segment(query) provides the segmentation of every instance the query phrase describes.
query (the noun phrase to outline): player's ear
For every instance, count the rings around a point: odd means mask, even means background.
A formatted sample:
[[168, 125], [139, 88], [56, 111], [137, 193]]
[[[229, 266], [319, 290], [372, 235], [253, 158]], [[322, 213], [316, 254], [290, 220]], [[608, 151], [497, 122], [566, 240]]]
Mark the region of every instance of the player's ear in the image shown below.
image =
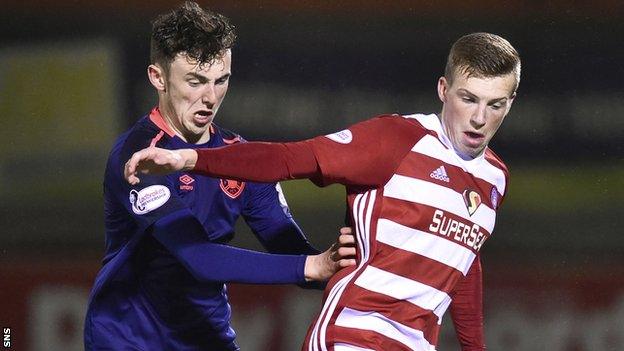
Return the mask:
[[148, 66], [147, 71], [148, 77], [152, 85], [159, 91], [166, 91], [165, 77], [165, 73], [161, 66], [157, 64], [152, 64]]
[[448, 88], [448, 83], [447, 79], [443, 76], [439, 78], [437, 88], [438, 96], [441, 102], [444, 103], [446, 102], [446, 95]]
[[514, 101], [516, 96], [516, 92], [514, 91], [511, 95], [508, 101], [507, 108], [507, 114], [510, 111], [512, 104]]

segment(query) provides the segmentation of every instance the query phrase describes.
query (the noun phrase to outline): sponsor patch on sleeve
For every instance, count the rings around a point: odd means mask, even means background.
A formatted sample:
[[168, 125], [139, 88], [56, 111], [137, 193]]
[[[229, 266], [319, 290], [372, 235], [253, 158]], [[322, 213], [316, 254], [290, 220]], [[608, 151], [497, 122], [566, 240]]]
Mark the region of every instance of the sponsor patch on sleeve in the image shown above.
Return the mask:
[[139, 191], [132, 189], [129, 195], [129, 199], [133, 212], [138, 215], [146, 214], [160, 207], [166, 203], [170, 197], [170, 191], [166, 186], [160, 185], [151, 185]]
[[343, 130], [335, 133], [324, 136], [336, 142], [343, 144], [349, 144], [352, 140], [353, 137], [351, 131], [347, 129]]

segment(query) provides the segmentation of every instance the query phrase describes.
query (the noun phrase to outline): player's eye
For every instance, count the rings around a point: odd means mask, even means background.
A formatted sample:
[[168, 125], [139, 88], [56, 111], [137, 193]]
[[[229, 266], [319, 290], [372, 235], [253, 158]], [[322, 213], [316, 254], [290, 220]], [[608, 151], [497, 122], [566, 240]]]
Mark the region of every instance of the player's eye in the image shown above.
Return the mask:
[[467, 103], [471, 103], [475, 102], [474, 98], [465, 96], [463, 98], [462, 96], [462, 101]]
[[192, 81], [188, 81], [189, 86], [194, 87], [196, 87], [200, 85], [201, 83], [199, 81], [195, 80], [190, 80]]

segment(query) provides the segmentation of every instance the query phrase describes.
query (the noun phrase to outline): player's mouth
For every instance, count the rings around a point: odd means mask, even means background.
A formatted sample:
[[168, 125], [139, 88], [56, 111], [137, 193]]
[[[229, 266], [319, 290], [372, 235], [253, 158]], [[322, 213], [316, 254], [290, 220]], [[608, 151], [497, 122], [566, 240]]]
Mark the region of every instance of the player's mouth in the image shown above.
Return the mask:
[[211, 122], [213, 117], [213, 111], [209, 110], [199, 110], [194, 113], [194, 122], [199, 125], [203, 125], [207, 124]]
[[468, 146], [477, 147], [481, 145], [485, 142], [485, 135], [480, 133], [467, 131], [465, 132], [464, 133], [465, 139], [468, 145]]

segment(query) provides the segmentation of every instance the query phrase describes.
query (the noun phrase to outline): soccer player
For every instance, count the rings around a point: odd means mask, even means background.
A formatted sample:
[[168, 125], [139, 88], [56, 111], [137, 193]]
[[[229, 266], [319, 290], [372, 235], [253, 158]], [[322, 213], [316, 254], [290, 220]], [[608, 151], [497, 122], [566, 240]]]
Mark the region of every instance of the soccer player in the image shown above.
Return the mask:
[[316, 321], [310, 326], [303, 350], [435, 350], [442, 316], [449, 306], [463, 350], [484, 350], [480, 250], [493, 231], [496, 213], [507, 190], [508, 171], [503, 162], [487, 146], [510, 110], [519, 83], [521, 66], [518, 53], [508, 41], [499, 36], [487, 33], [474, 33], [459, 38], [451, 48], [444, 74], [438, 81], [437, 89], [442, 108], [440, 114], [384, 115], [354, 125], [337, 133], [300, 142], [286, 143], [252, 143], [233, 145], [225, 148], [170, 151], [151, 147], [134, 154], [126, 165], [126, 178], [131, 183], [143, 182], [144, 174], [156, 174], [182, 170], [194, 173], [243, 180], [266, 181], [306, 178], [321, 186], [333, 183], [346, 185], [351, 224], [355, 229], [357, 241], [357, 265], [341, 271], [331, 278], [325, 292], [324, 304]]
[[[254, 183], [179, 172], [168, 176], [146, 176], [139, 186], [130, 186], [124, 179], [124, 162], [136, 151], [150, 145], [168, 149], [189, 148], [212, 148], [242, 142], [239, 136], [216, 125], [213, 121], [226, 93], [231, 72], [231, 48], [235, 39], [233, 28], [225, 17], [202, 9], [196, 3], [188, 2], [173, 11], [157, 18], [153, 23], [150, 64], [147, 70], [149, 80], [158, 92], [158, 105], [115, 142], [106, 167], [104, 186], [106, 225], [106, 251], [103, 264], [92, 290], [85, 323], [84, 338], [86, 350], [238, 350], [230, 323], [231, 312], [224, 282], [275, 284], [294, 283], [305, 285], [309, 281], [326, 281], [337, 269], [354, 263], [355, 248], [348, 245], [352, 237], [348, 228], [341, 229], [340, 244], [320, 253], [311, 246], [293, 220], [278, 186], [274, 183]], [[226, 245], [233, 238], [235, 221], [241, 215], [270, 254], [239, 249]]]

